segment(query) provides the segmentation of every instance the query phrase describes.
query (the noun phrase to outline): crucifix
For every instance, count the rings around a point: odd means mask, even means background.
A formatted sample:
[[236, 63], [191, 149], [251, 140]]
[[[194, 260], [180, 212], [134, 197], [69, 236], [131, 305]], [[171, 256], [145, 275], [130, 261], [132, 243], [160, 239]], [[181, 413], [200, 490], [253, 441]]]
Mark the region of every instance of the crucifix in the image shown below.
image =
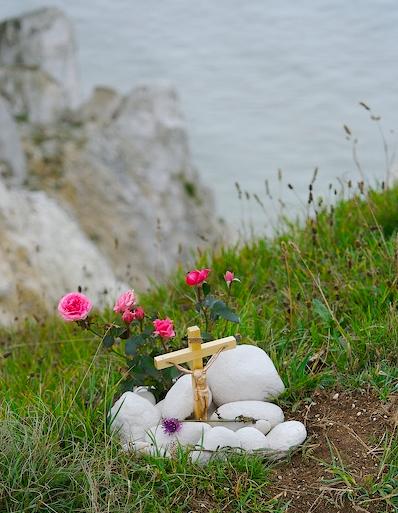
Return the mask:
[[[154, 358], [154, 364], [157, 370], [161, 370], [175, 365], [181, 371], [192, 376], [192, 383], [194, 402], [194, 415], [196, 420], [207, 420], [207, 412], [209, 404], [209, 391], [207, 385], [206, 371], [209, 367], [223, 350], [232, 349], [236, 347], [236, 341], [235, 337], [231, 336], [205, 343], [202, 342], [200, 330], [197, 326], [188, 327], [188, 348], [161, 355]], [[203, 365], [203, 358], [212, 356], [206, 366]], [[188, 363], [190, 370], [180, 365], [183, 363]]]

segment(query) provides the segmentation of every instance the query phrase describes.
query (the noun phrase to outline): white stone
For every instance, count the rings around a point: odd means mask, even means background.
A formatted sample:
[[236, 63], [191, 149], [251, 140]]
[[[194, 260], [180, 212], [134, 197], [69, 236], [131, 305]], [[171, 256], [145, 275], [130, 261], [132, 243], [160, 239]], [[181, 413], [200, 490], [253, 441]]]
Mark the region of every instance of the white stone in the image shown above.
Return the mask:
[[21, 143], [20, 138], [15, 121], [11, 114], [10, 106], [0, 95], [0, 178], [12, 185], [22, 185], [26, 177], [26, 162]]
[[235, 432], [241, 444], [242, 448], [246, 451], [250, 452], [259, 450], [265, 448], [266, 444], [266, 439], [264, 434], [260, 432], [257, 428], [251, 427], [247, 427], [239, 429]]
[[218, 405], [240, 400], [257, 400], [261, 401], [274, 398], [281, 394], [284, 390], [284, 385], [274, 365], [266, 352], [256, 346], [248, 345], [239, 345], [234, 349], [222, 352], [207, 372], [208, 382], [213, 394], [214, 402]]
[[[163, 417], [176, 418], [180, 420], [183, 420], [191, 416], [194, 410], [194, 405], [192, 383], [192, 379], [191, 375], [184, 375], [179, 378], [166, 395], [162, 408]], [[210, 392], [209, 402], [211, 403], [212, 397]]]
[[275, 457], [282, 457], [290, 450], [302, 444], [305, 440], [307, 436], [305, 425], [298, 421], [286, 421], [274, 427], [265, 438], [265, 448], [269, 454]]
[[198, 444], [198, 449], [191, 452], [191, 459], [194, 463], [205, 464], [211, 459], [223, 459], [235, 449], [241, 449], [241, 443], [235, 432], [221, 426], [217, 426], [205, 432], [203, 438], [202, 442]]
[[156, 405], [156, 399], [153, 393], [151, 392], [150, 391], [148, 386], [137, 386], [133, 388], [133, 392], [148, 400], [152, 405]]
[[80, 90], [76, 54], [76, 46], [73, 29], [69, 19], [59, 9], [51, 7], [36, 10], [15, 18], [7, 19], [0, 24], [0, 65], [7, 66], [16, 66], [26, 69], [37, 69], [45, 73], [61, 87], [67, 100], [67, 104], [72, 108], [77, 107], [80, 97]]
[[155, 405], [157, 409], [158, 409], [160, 413], [162, 418], [163, 418], [163, 411], [164, 399], [161, 400]]
[[146, 399], [133, 392], [125, 392], [114, 404], [110, 412], [110, 422], [111, 430], [117, 432], [124, 444], [145, 441], [146, 430], [160, 421], [160, 414], [157, 408]]
[[160, 454], [164, 454], [166, 451], [171, 453], [179, 447], [192, 446], [202, 441], [205, 433], [212, 428], [207, 423], [197, 422], [184, 422], [182, 425], [181, 430], [172, 434], [165, 433], [161, 424], [154, 426], [148, 430], [145, 439], [146, 442], [151, 443], [154, 448], [157, 449]]
[[260, 419], [255, 424], [255, 428], [265, 435], [266, 434], [271, 430], [272, 426], [270, 422], [268, 420]]
[[40, 319], [48, 312], [55, 313], [55, 308], [60, 298], [68, 292], [77, 290], [80, 285], [98, 309], [110, 303], [121, 290], [126, 290], [129, 286], [117, 280], [109, 264], [96, 247], [81, 231], [76, 221], [43, 192], [33, 192], [9, 189], [0, 181], [0, 324], [12, 324], [16, 315], [21, 320], [33, 314]]
[[[260, 432], [265, 432], [268, 428], [272, 428], [284, 421], [284, 415], [282, 409], [278, 406], [272, 403], [259, 401], [237, 401], [221, 405], [210, 418], [210, 421], [231, 420], [238, 419], [236, 422], [229, 422], [224, 424], [218, 422], [217, 425], [224, 426], [234, 431], [244, 427], [252, 427], [259, 428]], [[248, 422], [239, 421], [239, 417], [244, 417], [251, 418], [257, 421], [254, 425]], [[259, 420], [268, 422], [270, 426], [261, 421], [259, 425], [256, 424]]]

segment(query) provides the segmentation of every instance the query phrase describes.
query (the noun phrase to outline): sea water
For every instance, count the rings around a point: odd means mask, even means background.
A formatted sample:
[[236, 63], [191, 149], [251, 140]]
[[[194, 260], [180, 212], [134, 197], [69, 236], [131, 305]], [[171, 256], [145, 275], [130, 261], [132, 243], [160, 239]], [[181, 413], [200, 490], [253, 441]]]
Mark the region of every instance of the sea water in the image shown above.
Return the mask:
[[[206, 182], [212, 186], [216, 196], [219, 214], [237, 226], [242, 218], [242, 201], [238, 200], [235, 183], [265, 201], [265, 181], [268, 180], [274, 200], [280, 195], [293, 215], [307, 199], [308, 186], [315, 168], [319, 169], [315, 190], [327, 195], [329, 181], [359, 179], [358, 161], [362, 172], [370, 179], [384, 180], [386, 173], [386, 153], [383, 147], [383, 136], [387, 142], [390, 161], [396, 145], [394, 129], [398, 129], [398, 2], [394, 0], [289, 0], [284, 1], [248, 0], [73, 0], [32, 0], [0, 0], [0, 17], [6, 17], [45, 5], [57, 5], [70, 16], [76, 27], [82, 83], [86, 97], [94, 85], [105, 84], [126, 92], [137, 84], [165, 80], [174, 84], [179, 92], [190, 136], [193, 160]], [[270, 219], [258, 209], [249, 212], [257, 228], [262, 229], [270, 224]], [[373, 109], [370, 113], [358, 102], [364, 102]], [[353, 133], [349, 141], [343, 124]], [[278, 169], [282, 170], [283, 182], [277, 180]], [[353, 159], [353, 139], [358, 141]]]

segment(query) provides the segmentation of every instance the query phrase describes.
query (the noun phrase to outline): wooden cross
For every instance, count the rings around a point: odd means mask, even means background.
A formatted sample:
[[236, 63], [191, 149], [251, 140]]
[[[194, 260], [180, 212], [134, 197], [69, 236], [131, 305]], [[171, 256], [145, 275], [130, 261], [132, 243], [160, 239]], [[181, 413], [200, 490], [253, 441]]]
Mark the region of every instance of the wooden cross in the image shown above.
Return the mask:
[[[206, 373], [207, 369], [221, 351], [236, 348], [236, 341], [235, 337], [231, 336], [205, 343], [202, 343], [200, 329], [196, 326], [188, 327], [188, 348], [161, 355], [154, 358], [154, 362], [156, 369], [161, 370], [173, 366], [175, 366], [184, 372], [192, 375], [192, 382], [194, 402], [194, 411], [195, 419], [200, 420], [207, 420], [207, 411], [209, 404], [209, 393], [207, 385]], [[203, 358], [211, 356], [213, 357], [204, 368], [203, 364]], [[189, 363], [190, 371], [180, 366], [183, 363]]]

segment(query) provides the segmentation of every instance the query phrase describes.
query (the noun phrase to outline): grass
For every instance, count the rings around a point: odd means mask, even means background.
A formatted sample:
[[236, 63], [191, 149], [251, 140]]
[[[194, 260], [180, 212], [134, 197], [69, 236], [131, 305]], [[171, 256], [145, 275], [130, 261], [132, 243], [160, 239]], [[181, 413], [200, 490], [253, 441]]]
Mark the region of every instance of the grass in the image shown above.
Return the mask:
[[[118, 390], [123, 366], [107, 354], [90, 335], [55, 319], [32, 321], [15, 330], [1, 330], [0, 338], [0, 512], [149, 512], [229, 511], [244, 512], [295, 512], [294, 503], [274, 492], [271, 484], [275, 477], [275, 466], [258, 457], [240, 456], [224, 462], [214, 462], [204, 468], [190, 464], [185, 453], [175, 461], [152, 457], [140, 458], [120, 451], [117, 440], [107, 432], [106, 414]], [[279, 237], [248, 242], [242, 247], [225, 248], [213, 254], [198, 255], [198, 264], [210, 265], [214, 279], [221, 280], [225, 270], [232, 269], [242, 282], [235, 285], [234, 307], [241, 312], [240, 334], [243, 342], [259, 345], [269, 353], [286, 385], [287, 391], [279, 402], [285, 410], [293, 411], [310, 402], [315, 391], [322, 389], [370, 390], [382, 403], [398, 392], [398, 272], [398, 188], [385, 191], [356, 192], [333, 207], [310, 205], [315, 213], [301, 226], [290, 223]], [[319, 461], [312, 464], [326, 467], [331, 477], [329, 485], [337, 494], [346, 511], [390, 512], [398, 509], [398, 440], [394, 426], [383, 440], [377, 473], [361, 481], [337, 454], [329, 462]], [[148, 309], [173, 318], [180, 334], [197, 321], [190, 308], [190, 301], [181, 272], [166, 285], [155, 288], [140, 301]], [[229, 334], [222, 326], [217, 335]]]

